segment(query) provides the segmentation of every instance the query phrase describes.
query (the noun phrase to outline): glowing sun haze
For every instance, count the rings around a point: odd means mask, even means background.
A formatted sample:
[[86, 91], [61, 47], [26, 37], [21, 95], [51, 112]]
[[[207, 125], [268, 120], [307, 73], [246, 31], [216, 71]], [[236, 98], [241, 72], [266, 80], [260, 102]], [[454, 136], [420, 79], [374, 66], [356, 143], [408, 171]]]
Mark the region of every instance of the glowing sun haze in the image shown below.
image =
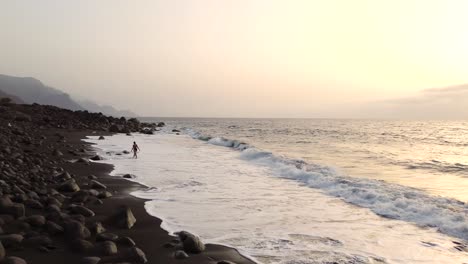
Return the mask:
[[348, 106], [383, 100], [416, 96], [421, 90], [467, 83], [468, 69], [468, 1], [460, 0], [381, 1], [349, 0], [336, 1], [290, 0], [207, 0], [125, 1], [113, 0], [63, 1], [53, 0], [29, 1], [2, 1], [0, 5], [0, 73], [18, 76], [31, 76], [73, 95], [85, 97], [121, 108], [129, 108], [141, 115], [154, 116], [265, 117], [324, 117], [363, 116], [356, 108], [351, 115]]

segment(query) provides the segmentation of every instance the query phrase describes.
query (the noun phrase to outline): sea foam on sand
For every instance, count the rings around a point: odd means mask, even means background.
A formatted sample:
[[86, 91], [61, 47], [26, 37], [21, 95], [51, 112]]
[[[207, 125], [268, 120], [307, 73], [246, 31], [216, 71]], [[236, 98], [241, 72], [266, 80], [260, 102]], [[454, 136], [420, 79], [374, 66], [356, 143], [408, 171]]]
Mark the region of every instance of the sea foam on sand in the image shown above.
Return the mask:
[[[153, 136], [143, 135], [128, 136], [116, 135], [101, 141], [90, 139], [104, 153], [109, 152], [106, 161], [115, 165], [114, 176], [129, 173], [136, 175], [136, 180], [154, 188], [134, 193], [138, 197], [149, 199], [145, 207], [152, 214], [163, 219], [165, 228], [174, 231], [185, 229], [197, 233], [206, 241], [230, 245], [263, 263], [319, 263], [328, 261], [363, 263], [460, 263], [468, 261], [466, 253], [457, 251], [452, 241], [456, 239], [437, 232], [437, 228], [422, 227], [403, 221], [384, 218], [375, 214], [379, 209], [401, 215], [400, 219], [417, 222], [419, 215], [426, 213], [438, 219], [439, 228], [447, 221], [460, 224], [467, 220], [463, 218], [466, 207], [450, 200], [446, 203], [452, 206], [442, 207], [442, 199], [432, 206], [433, 197], [424, 197], [419, 191], [404, 187], [387, 186], [384, 182], [360, 181], [339, 175], [332, 169], [285, 159], [253, 148], [241, 143], [227, 143], [222, 139], [210, 140], [212, 144], [196, 140], [184, 135], [177, 136], [162, 133]], [[132, 141], [137, 141], [142, 150], [137, 161], [127, 155], [114, 155], [125, 149], [129, 149]], [[218, 146], [242, 146], [241, 152]], [[421, 196], [425, 204], [411, 204]], [[444, 218], [436, 216], [441, 214], [439, 210], [446, 213]], [[406, 206], [413, 213], [403, 213]], [[415, 219], [410, 218], [411, 214], [418, 215]], [[398, 200], [399, 196], [410, 200]], [[358, 207], [344, 201], [363, 206]]]

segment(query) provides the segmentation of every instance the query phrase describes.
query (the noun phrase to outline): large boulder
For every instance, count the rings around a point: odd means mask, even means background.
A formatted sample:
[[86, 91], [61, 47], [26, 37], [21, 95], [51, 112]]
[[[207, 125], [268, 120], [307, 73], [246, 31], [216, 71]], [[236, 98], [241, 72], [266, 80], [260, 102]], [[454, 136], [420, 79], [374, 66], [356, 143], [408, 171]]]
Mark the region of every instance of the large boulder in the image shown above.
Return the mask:
[[0, 214], [6, 214], [11, 215], [16, 218], [23, 217], [25, 214], [25, 208], [23, 204], [17, 203], [13, 203], [9, 198], [5, 196], [0, 198]]
[[189, 257], [187, 253], [185, 251], [181, 250], [177, 250], [174, 254], [175, 259], [185, 259]]
[[116, 255], [119, 252], [115, 243], [111, 241], [103, 241], [105, 242], [101, 242], [96, 245], [95, 250], [99, 255], [106, 256]]
[[90, 224], [90, 229], [93, 234], [99, 234], [105, 232], [106, 230], [102, 224], [101, 222], [94, 222]]
[[47, 221], [45, 227], [46, 231], [51, 235], [56, 235], [64, 232], [64, 228], [56, 223], [52, 221]]
[[18, 234], [9, 234], [7, 235], [0, 235], [0, 240], [4, 247], [5, 246], [6, 248], [10, 247], [14, 247], [19, 246], [22, 242], [24, 238], [22, 235]]
[[4, 264], [27, 264], [27, 262], [23, 259], [18, 257], [12, 256], [8, 257], [1, 263]]
[[90, 186], [95, 189], [107, 189], [106, 185], [105, 185], [100, 182], [96, 180], [91, 180], [90, 182]]
[[115, 242], [118, 240], [119, 236], [113, 233], [101, 233], [96, 235], [96, 241], [111, 241]]
[[92, 210], [84, 206], [78, 205], [71, 207], [71, 210], [73, 213], [80, 214], [86, 217], [93, 217], [95, 214]]
[[129, 229], [131, 229], [136, 222], [136, 219], [133, 214], [130, 208], [125, 206], [124, 206], [115, 214], [108, 219], [110, 223], [120, 228]]
[[85, 227], [82, 223], [77, 221], [72, 220], [65, 223], [65, 233], [69, 239], [85, 239], [89, 237], [90, 237], [91, 233], [87, 227]]
[[32, 226], [36, 227], [40, 227], [46, 224], [46, 218], [44, 216], [40, 215], [33, 215], [28, 217], [24, 220]]
[[182, 243], [184, 251], [195, 254], [203, 252], [205, 250], [205, 246], [199, 237], [193, 234], [186, 231], [182, 231], [177, 234], [179, 238]]
[[80, 187], [78, 185], [75, 181], [74, 179], [70, 179], [58, 186], [57, 189], [58, 190], [62, 192], [76, 192], [80, 191]]

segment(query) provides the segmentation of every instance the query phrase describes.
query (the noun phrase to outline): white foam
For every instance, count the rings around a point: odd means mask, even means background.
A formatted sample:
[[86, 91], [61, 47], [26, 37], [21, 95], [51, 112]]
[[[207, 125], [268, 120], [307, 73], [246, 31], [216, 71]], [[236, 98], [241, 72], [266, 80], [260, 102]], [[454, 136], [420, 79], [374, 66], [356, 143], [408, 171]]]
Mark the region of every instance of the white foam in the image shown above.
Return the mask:
[[[313, 175], [318, 178], [327, 177], [339, 177], [339, 173], [331, 168], [310, 165], [298, 160], [288, 160], [270, 153], [250, 148], [240, 152], [199, 141], [180, 135], [157, 134], [153, 136], [136, 135], [132, 138], [121, 135], [109, 137], [102, 141], [92, 140], [105, 152], [110, 150], [118, 152], [130, 147], [132, 141], [137, 141], [142, 151], [138, 160], [133, 160], [127, 155], [110, 155], [105, 162], [115, 164], [114, 175], [129, 173], [136, 175], [136, 180], [154, 188], [136, 192], [136, 196], [152, 200], [145, 203], [145, 207], [149, 213], [163, 219], [163, 228], [170, 231], [189, 230], [201, 236], [205, 241], [232, 246], [262, 263], [323, 263], [335, 261], [339, 263], [461, 263], [466, 262], [466, 255], [453, 249], [452, 238], [438, 232], [433, 228], [421, 228], [405, 222], [382, 218], [365, 208], [357, 207], [325, 193], [326, 181], [321, 188], [309, 188], [305, 181]], [[287, 179], [281, 174], [290, 175], [290, 171], [294, 177]], [[313, 173], [305, 170], [307, 166], [314, 169]]]
[[342, 175], [333, 168], [316, 164], [309, 164], [300, 160], [293, 160], [283, 157], [277, 156], [270, 152], [262, 151], [239, 141], [216, 137], [208, 140], [209, 144], [234, 148], [242, 151], [241, 157], [251, 162], [272, 168], [274, 175], [281, 177], [295, 180], [303, 183], [310, 187], [321, 189], [326, 193], [341, 198], [347, 202], [368, 208], [379, 215], [395, 219], [413, 222], [422, 226], [437, 227], [440, 232], [468, 241], [468, 204], [457, 200], [432, 196], [413, 188], [389, 183], [378, 180], [355, 178]]

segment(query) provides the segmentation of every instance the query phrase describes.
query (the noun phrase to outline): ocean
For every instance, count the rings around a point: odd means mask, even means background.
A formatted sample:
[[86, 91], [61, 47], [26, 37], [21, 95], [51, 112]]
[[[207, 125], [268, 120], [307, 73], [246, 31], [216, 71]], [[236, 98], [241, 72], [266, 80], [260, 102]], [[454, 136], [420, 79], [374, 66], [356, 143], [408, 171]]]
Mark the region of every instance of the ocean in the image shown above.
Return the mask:
[[[135, 174], [135, 180], [147, 186], [146, 190], [135, 192], [135, 196], [150, 199], [145, 206], [149, 213], [162, 219], [164, 228], [170, 232], [188, 230], [200, 235], [206, 242], [222, 244], [237, 248], [241, 253], [260, 263], [271, 264], [348, 263], [468, 263], [468, 121], [398, 121], [376, 120], [282, 119], [172, 119], [150, 118], [144, 121], [164, 121], [168, 125], [154, 135], [115, 135], [102, 140], [92, 137], [88, 139], [115, 168], [112, 175]], [[141, 151], [137, 160], [121, 153], [130, 149], [133, 140], [139, 144]], [[181, 133], [171, 132], [177, 128]]]

